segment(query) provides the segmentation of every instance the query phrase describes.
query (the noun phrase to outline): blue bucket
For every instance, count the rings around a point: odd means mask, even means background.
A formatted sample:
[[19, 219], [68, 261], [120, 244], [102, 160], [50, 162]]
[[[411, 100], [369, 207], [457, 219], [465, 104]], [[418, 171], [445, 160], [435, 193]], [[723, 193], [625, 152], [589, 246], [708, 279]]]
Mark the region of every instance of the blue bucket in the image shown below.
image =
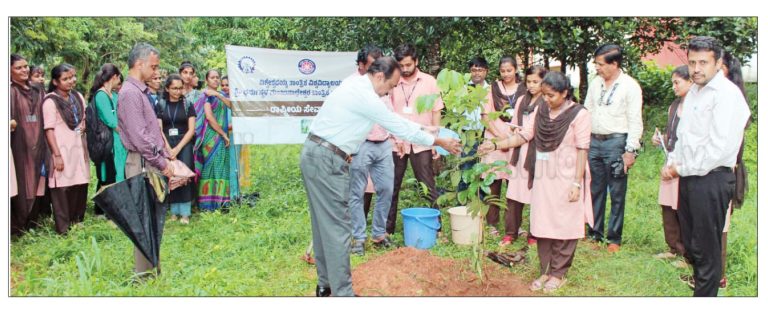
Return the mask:
[[403, 216], [404, 234], [404, 241], [405, 245], [421, 249], [429, 249], [436, 243], [437, 231], [440, 227], [439, 219], [440, 211], [436, 209], [428, 208], [409, 208], [401, 210], [401, 215]]

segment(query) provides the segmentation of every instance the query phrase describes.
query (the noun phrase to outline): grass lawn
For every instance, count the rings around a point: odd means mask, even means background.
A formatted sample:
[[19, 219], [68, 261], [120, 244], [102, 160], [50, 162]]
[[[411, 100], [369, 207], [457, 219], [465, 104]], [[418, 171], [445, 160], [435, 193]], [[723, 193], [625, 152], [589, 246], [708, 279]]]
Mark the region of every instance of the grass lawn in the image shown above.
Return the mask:
[[[211, 213], [195, 213], [188, 227], [172, 221], [166, 224], [161, 251], [163, 274], [142, 284], [132, 283], [132, 243], [108, 221], [93, 219], [91, 202], [84, 224], [76, 227], [66, 236], [56, 236], [51, 219], [43, 226], [11, 242], [11, 296], [313, 296], [316, 283], [315, 269], [299, 259], [311, 238], [306, 198], [298, 166], [299, 145], [285, 146], [250, 146], [250, 185], [244, 192], [259, 191], [262, 197], [256, 204], [235, 206], [229, 214]], [[573, 266], [567, 276], [570, 282], [555, 295], [565, 296], [692, 296], [692, 291], [677, 278], [686, 272], [652, 256], [666, 249], [663, 237], [660, 208], [657, 203], [659, 169], [664, 157], [660, 150], [647, 146], [630, 174], [622, 248], [618, 254], [608, 254], [604, 248], [595, 251], [588, 243], [579, 243]], [[721, 290], [721, 296], [757, 296], [757, 121], [748, 130], [745, 158], [749, 167], [750, 191], [744, 208], [734, 213], [728, 239], [727, 290]], [[441, 242], [430, 251], [439, 256], [469, 261], [471, 248]], [[537, 276], [538, 264], [534, 250], [529, 252], [530, 263], [510, 269], [527, 281]], [[400, 208], [416, 205], [419, 200], [414, 187], [404, 187]], [[368, 249], [365, 257], [352, 257], [353, 267], [381, 255], [383, 251]], [[654, 126], [662, 127], [658, 116], [650, 116], [646, 126], [646, 147]], [[486, 248], [493, 248], [499, 240], [486, 239]], [[396, 234], [395, 241], [402, 244], [402, 234]], [[519, 248], [525, 242], [519, 241], [512, 247]], [[451, 225], [445, 216], [444, 226]], [[396, 229], [402, 233], [402, 223]], [[486, 259], [485, 265], [495, 264]]]

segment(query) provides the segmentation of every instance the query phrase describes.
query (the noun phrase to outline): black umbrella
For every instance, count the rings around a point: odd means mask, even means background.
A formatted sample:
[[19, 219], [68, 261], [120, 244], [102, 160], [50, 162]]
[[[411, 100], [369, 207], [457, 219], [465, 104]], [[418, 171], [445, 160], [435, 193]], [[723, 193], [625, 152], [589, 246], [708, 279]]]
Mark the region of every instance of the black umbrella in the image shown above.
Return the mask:
[[159, 250], [168, 203], [164, 203], [167, 192], [167, 188], [164, 177], [153, 172], [145, 172], [138, 175], [100, 189], [94, 198], [94, 202], [100, 206], [114, 223], [125, 233], [148, 260], [157, 268], [159, 261]]

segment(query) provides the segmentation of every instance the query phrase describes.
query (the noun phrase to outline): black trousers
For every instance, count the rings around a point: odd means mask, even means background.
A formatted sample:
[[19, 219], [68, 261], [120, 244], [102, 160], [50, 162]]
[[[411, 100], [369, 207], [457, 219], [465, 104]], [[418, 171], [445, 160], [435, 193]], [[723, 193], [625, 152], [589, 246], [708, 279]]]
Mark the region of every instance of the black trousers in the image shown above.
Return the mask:
[[693, 266], [695, 283], [694, 296], [716, 296], [719, 288], [719, 281], [722, 275], [722, 263], [721, 253], [722, 233], [729, 202], [735, 190], [735, 175], [730, 171], [715, 171], [703, 176], [680, 177], [678, 215], [686, 256]]
[[[589, 237], [600, 242], [605, 238], [608, 243], [618, 244], [622, 243], [623, 222], [627, 187], [627, 176], [616, 178], [611, 173], [611, 164], [621, 158], [624, 152], [626, 134], [604, 140], [592, 138], [588, 155], [589, 167], [592, 176], [591, 185], [591, 193], [593, 205], [594, 227], [588, 229]], [[608, 193], [610, 193], [611, 208], [607, 231], [605, 225], [606, 200]]]

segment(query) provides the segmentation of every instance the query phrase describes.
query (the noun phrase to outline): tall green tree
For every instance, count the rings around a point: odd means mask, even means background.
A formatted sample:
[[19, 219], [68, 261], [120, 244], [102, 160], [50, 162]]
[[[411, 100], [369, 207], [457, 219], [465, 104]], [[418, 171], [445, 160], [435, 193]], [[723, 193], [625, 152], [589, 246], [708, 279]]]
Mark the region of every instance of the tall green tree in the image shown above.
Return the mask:
[[145, 41], [152, 41], [157, 38], [157, 34], [145, 30], [143, 25], [132, 18], [112, 18], [102, 17], [94, 18], [74, 17], [70, 18], [50, 17], [23, 17], [21, 18], [11, 18], [11, 50], [15, 53], [19, 53], [28, 58], [34, 64], [42, 64], [48, 69], [60, 62], [66, 62], [76, 66], [79, 77], [78, 87], [81, 91], [89, 88], [91, 80], [91, 73], [98, 70], [102, 64], [110, 62], [125, 66], [129, 50], [136, 42]]

